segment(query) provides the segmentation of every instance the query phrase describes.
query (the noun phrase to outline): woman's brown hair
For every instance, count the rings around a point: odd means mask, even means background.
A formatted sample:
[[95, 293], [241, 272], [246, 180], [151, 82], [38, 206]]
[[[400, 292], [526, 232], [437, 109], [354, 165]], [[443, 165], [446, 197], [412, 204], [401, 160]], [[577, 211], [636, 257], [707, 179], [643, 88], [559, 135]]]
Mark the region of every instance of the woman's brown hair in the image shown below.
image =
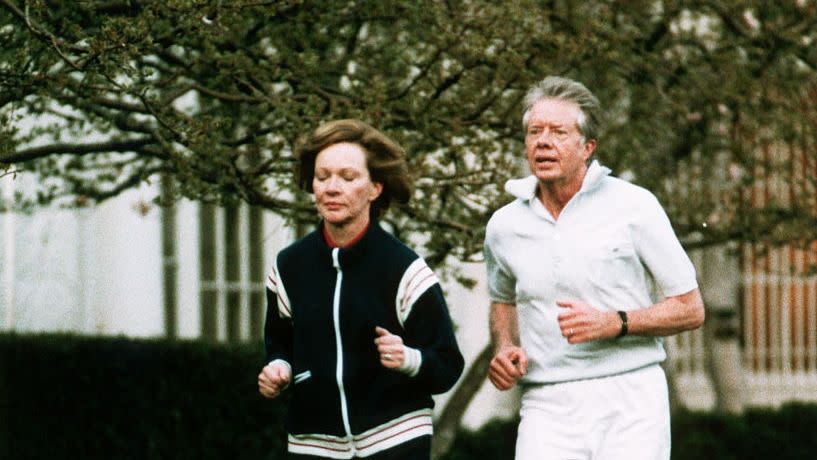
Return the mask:
[[383, 185], [383, 189], [380, 195], [371, 205], [370, 212], [371, 217], [380, 218], [388, 208], [392, 200], [407, 204], [412, 194], [412, 184], [408, 171], [404, 150], [397, 144], [380, 131], [361, 121], [353, 119], [343, 119], [325, 123], [319, 126], [303, 139], [295, 153], [297, 159], [296, 168], [296, 177], [301, 188], [309, 193], [313, 193], [312, 185], [316, 158], [321, 151], [332, 145], [340, 143], [352, 143], [361, 146], [366, 154], [367, 167], [372, 181]]

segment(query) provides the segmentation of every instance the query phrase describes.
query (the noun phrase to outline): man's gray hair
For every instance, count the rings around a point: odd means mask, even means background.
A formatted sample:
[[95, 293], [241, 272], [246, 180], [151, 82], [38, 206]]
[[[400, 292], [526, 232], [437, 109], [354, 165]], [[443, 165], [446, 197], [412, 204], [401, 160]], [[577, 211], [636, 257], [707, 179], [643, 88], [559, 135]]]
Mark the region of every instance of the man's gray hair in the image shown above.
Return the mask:
[[577, 121], [580, 132], [587, 140], [596, 140], [599, 133], [601, 109], [598, 99], [581, 83], [567, 78], [556, 76], [549, 76], [530, 87], [524, 99], [525, 109], [522, 120], [524, 129], [527, 130], [530, 109], [537, 103], [544, 99], [556, 99], [576, 103], [581, 111]]

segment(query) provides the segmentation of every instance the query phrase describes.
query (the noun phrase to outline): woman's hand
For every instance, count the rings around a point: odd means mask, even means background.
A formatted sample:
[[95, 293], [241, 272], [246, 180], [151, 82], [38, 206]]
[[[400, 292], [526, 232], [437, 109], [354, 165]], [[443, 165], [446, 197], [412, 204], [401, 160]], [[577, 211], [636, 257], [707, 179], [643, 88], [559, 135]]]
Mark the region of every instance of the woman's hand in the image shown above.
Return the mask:
[[271, 399], [278, 397], [281, 393], [289, 384], [291, 380], [291, 368], [287, 365], [281, 362], [277, 362], [273, 361], [264, 367], [258, 376], [258, 381], [259, 391], [262, 396]]
[[380, 357], [380, 361], [383, 366], [392, 369], [398, 369], [402, 367], [405, 360], [405, 351], [402, 337], [392, 334], [384, 328], [378, 326], [374, 328], [377, 335], [375, 342]]

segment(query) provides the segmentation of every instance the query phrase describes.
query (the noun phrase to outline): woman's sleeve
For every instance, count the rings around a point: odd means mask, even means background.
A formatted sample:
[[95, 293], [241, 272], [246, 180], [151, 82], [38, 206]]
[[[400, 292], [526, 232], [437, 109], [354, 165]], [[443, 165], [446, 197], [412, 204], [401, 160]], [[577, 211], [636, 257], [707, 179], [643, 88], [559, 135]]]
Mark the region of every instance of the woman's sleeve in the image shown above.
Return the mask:
[[407, 274], [410, 282], [401, 285], [397, 301], [398, 315], [403, 327], [403, 340], [405, 345], [419, 351], [421, 358], [419, 370], [413, 378], [431, 394], [443, 393], [453, 387], [463, 370], [464, 360], [458, 346], [454, 332], [453, 326], [443, 294], [437, 278], [421, 258], [414, 266], [416, 273], [412, 273], [411, 267]]
[[282, 360], [291, 365], [293, 332], [291, 312], [286, 294], [278, 276], [277, 268], [273, 268], [267, 280], [266, 287], [266, 297], [267, 303], [264, 333], [265, 350], [267, 363], [277, 360]]

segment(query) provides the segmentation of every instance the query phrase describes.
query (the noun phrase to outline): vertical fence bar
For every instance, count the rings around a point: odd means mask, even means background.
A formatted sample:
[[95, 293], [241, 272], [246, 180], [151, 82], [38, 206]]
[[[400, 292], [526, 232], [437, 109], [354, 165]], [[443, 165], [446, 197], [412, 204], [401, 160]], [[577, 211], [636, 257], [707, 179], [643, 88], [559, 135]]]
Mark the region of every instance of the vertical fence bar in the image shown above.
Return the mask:
[[[806, 341], [808, 352], [807, 369], [813, 373], [817, 373], [817, 276], [811, 274], [808, 278], [807, 284], [808, 288], [807, 293], [807, 317], [805, 324], [807, 336]], [[817, 264], [817, 243], [812, 243], [809, 258], [811, 264]]]
[[249, 281], [252, 287], [249, 297], [249, 322], [249, 340], [263, 338], [263, 328], [265, 312], [265, 292], [264, 283], [266, 268], [264, 262], [263, 244], [264, 222], [262, 210], [257, 207], [251, 207], [249, 211], [249, 253], [248, 257], [249, 269]]
[[803, 258], [804, 256], [802, 249], [798, 249], [792, 248], [793, 262], [795, 275], [793, 276], [792, 287], [792, 319], [790, 327], [791, 331], [790, 333], [793, 347], [792, 347], [794, 355], [791, 361], [792, 369], [796, 372], [801, 372], [804, 368], [805, 351], [805, 346], [802, 326], [805, 321], [805, 306], [803, 301], [804, 287], [805, 287], [804, 278]]
[[162, 228], [161, 239], [162, 261], [163, 306], [164, 312], [164, 329], [166, 338], [176, 339], [178, 335], [178, 263], [176, 237], [177, 225], [177, 207], [173, 203], [175, 192], [173, 179], [167, 175], [162, 175], [161, 182], [161, 192], [165, 202], [160, 209], [160, 219]]
[[746, 365], [751, 371], [755, 371], [758, 365], [756, 343], [756, 309], [757, 283], [754, 270], [755, 264], [753, 246], [751, 243], [742, 243], [741, 247], [744, 254], [743, 263], [744, 280], [742, 314], [743, 328], [744, 361]]
[[201, 285], [200, 300], [201, 332], [202, 338], [208, 341], [216, 341], [218, 336], [217, 329], [217, 287], [216, 234], [216, 207], [210, 204], [201, 204], [199, 216], [199, 247], [200, 269], [199, 277]]
[[225, 264], [223, 270], [225, 294], [225, 317], [226, 321], [225, 328], [227, 341], [233, 343], [240, 341], [240, 292], [238, 288], [240, 281], [240, 219], [241, 215], [239, 206], [229, 206], [224, 209], [224, 231], [223, 235]]

